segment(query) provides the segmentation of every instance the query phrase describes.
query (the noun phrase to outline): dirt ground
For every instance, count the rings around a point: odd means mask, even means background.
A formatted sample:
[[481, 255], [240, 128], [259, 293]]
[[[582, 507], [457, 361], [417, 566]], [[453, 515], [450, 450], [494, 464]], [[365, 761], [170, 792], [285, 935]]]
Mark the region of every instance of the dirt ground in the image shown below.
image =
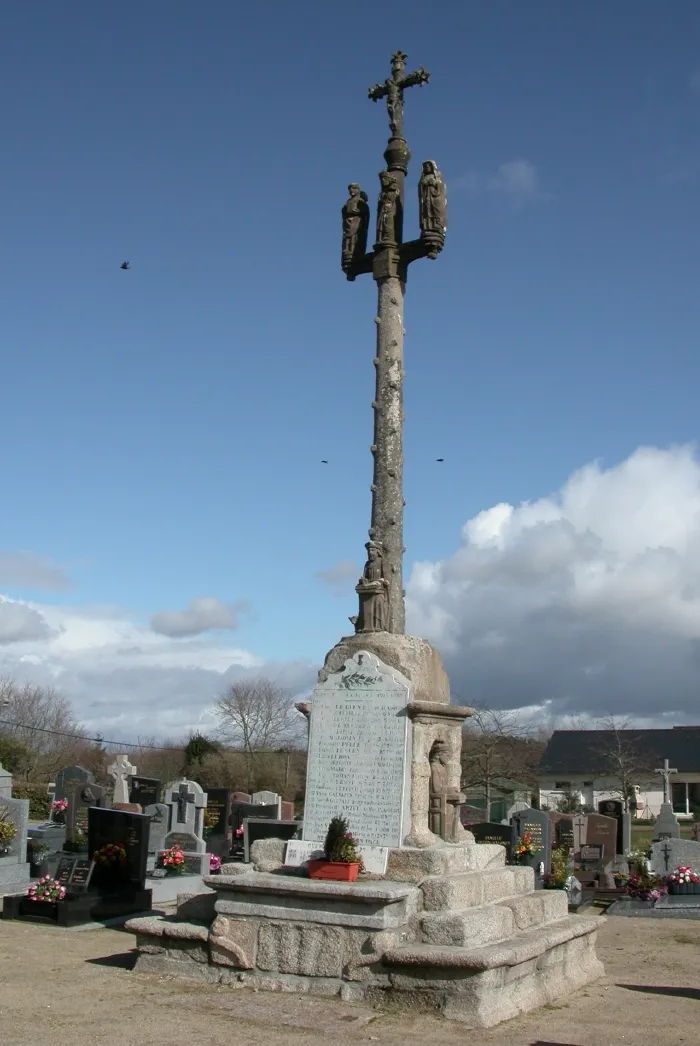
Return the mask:
[[587, 1046], [658, 1046], [697, 1045], [700, 1022], [700, 922], [610, 918], [599, 933], [599, 954], [606, 966], [606, 978], [567, 999], [486, 1032], [465, 1030], [461, 1025], [434, 1017], [380, 1014], [362, 1005], [300, 996], [196, 985], [173, 979], [131, 973], [133, 936], [115, 930], [68, 931], [24, 923], [0, 921], [0, 1039], [4, 1046], [150, 1046], [165, 1042], [201, 1046], [297, 1046], [375, 1041], [380, 1046]]

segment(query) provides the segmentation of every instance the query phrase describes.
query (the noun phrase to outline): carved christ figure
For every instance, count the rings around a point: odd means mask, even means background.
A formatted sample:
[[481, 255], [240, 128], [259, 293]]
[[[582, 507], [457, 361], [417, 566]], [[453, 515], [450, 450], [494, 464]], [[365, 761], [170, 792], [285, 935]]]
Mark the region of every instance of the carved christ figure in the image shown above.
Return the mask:
[[377, 245], [395, 245], [397, 241], [396, 231], [397, 221], [397, 212], [399, 201], [399, 188], [395, 176], [391, 172], [385, 170], [379, 173], [381, 187], [378, 204], [377, 219]]
[[422, 172], [418, 188], [421, 237], [428, 242], [432, 241], [441, 245], [444, 241], [447, 219], [446, 190], [441, 174], [434, 161], [429, 160], [422, 163]]
[[370, 540], [366, 545], [368, 556], [362, 576], [356, 588], [359, 598], [359, 612], [355, 624], [355, 632], [389, 631], [388, 583], [383, 576], [382, 544]]
[[369, 209], [367, 201], [367, 194], [363, 192], [358, 184], [353, 183], [348, 186], [349, 197], [342, 209], [342, 253], [341, 266], [344, 272], [352, 267], [352, 263], [363, 257], [366, 251], [369, 222]]

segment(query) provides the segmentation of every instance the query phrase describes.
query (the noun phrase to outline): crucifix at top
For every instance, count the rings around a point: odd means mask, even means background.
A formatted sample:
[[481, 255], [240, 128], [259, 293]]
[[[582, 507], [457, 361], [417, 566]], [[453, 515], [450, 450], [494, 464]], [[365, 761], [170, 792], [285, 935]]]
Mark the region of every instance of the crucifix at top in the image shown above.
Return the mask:
[[675, 774], [678, 772], [676, 768], [670, 768], [668, 759], [666, 757], [663, 768], [656, 769], [655, 772], [661, 775], [664, 783], [664, 803], [671, 803], [670, 775]]
[[359, 598], [359, 613], [350, 619], [357, 632], [404, 632], [405, 614], [402, 574], [403, 547], [403, 377], [404, 297], [408, 266], [420, 257], [435, 259], [443, 248], [446, 229], [446, 195], [444, 182], [435, 161], [424, 160], [418, 187], [419, 239], [403, 241], [404, 184], [411, 155], [403, 131], [403, 92], [407, 87], [429, 83], [429, 73], [422, 68], [405, 75], [405, 54], [398, 50], [391, 58], [391, 77], [369, 89], [369, 98], [374, 102], [386, 97], [391, 136], [384, 153], [386, 167], [379, 173], [380, 187], [376, 216], [376, 237], [373, 250], [367, 251], [370, 214], [367, 195], [356, 182], [348, 185], [349, 197], [342, 209], [342, 240], [341, 267], [350, 282], [363, 273], [371, 273], [378, 286], [375, 365], [374, 434], [370, 450], [374, 458], [371, 517], [365, 569], [355, 589]]
[[114, 790], [113, 801], [120, 803], [129, 803], [128, 777], [136, 774], [137, 770], [136, 766], [130, 764], [128, 756], [124, 754], [117, 756], [114, 762], [107, 768], [110, 775], [114, 780]]
[[173, 792], [171, 796], [171, 802], [177, 804], [177, 823], [187, 823], [187, 805], [195, 803], [196, 799], [194, 792], [189, 789], [186, 782], [181, 783], [177, 792]]

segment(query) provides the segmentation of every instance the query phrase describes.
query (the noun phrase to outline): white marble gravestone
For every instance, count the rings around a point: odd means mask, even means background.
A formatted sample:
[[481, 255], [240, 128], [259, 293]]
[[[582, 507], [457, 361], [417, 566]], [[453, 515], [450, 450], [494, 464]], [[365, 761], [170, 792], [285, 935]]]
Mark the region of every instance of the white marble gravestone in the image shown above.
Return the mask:
[[268, 790], [264, 790], [252, 794], [251, 798], [251, 802], [256, 805], [267, 806], [275, 806], [277, 811], [275, 815], [277, 819], [281, 819], [281, 808], [282, 800], [281, 796], [274, 792]]
[[169, 807], [168, 830], [164, 840], [164, 848], [169, 848], [174, 845], [180, 846], [185, 853], [202, 854], [206, 853], [206, 845], [203, 836], [203, 811], [207, 805], [207, 795], [198, 783], [183, 778], [168, 785], [165, 791], [165, 802]]
[[313, 689], [311, 703], [303, 840], [323, 844], [331, 818], [341, 816], [347, 820], [350, 831], [361, 845], [399, 848], [410, 827], [410, 782], [411, 726], [406, 709], [409, 699], [409, 681], [369, 652], [360, 651], [346, 661], [342, 672], [331, 674]]
[[114, 780], [114, 784], [113, 803], [127, 804], [130, 802], [129, 793], [129, 783], [130, 777], [134, 776], [137, 772], [137, 767], [129, 763], [128, 755], [124, 754], [116, 755], [115, 761], [107, 768], [109, 774]]

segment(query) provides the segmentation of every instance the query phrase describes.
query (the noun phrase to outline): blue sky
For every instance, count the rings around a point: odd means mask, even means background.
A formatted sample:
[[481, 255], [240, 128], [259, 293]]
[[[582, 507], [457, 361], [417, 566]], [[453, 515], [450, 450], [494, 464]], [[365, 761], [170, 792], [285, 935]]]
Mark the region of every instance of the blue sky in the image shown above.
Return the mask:
[[[429, 87], [407, 92], [405, 126], [413, 158], [408, 184], [408, 234], [416, 233], [411, 204], [421, 159], [435, 158], [448, 184], [449, 232], [443, 255], [411, 267], [406, 304], [406, 563], [446, 561], [456, 550], [464, 522], [500, 503], [518, 504], [559, 491], [573, 472], [595, 459], [614, 468], [641, 447], [686, 444], [697, 437], [700, 138], [700, 12], [694, 3], [450, 0], [432, 15], [424, 3], [335, 5], [308, 0], [252, 6], [215, 0], [199, 6], [177, 0], [109, 5], [75, 0], [69, 5], [4, 4], [0, 17], [0, 53], [3, 216], [0, 232], [3, 490], [0, 546], [9, 557], [23, 550], [59, 565], [71, 587], [1, 582], [5, 596], [38, 607], [110, 607], [145, 627], [154, 613], [182, 610], [196, 596], [248, 605], [232, 637], [210, 631], [206, 642], [231, 643], [265, 662], [318, 661], [346, 629], [354, 607], [353, 580], [345, 581], [345, 599], [315, 576], [341, 562], [362, 562], [369, 512], [374, 286], [368, 276], [349, 285], [339, 269], [340, 213], [348, 181], [360, 181], [374, 203], [387, 133], [386, 110], [367, 101], [367, 87], [388, 75], [388, 57], [398, 46], [432, 73]], [[23, 656], [15, 640], [5, 648], [5, 671]]]

